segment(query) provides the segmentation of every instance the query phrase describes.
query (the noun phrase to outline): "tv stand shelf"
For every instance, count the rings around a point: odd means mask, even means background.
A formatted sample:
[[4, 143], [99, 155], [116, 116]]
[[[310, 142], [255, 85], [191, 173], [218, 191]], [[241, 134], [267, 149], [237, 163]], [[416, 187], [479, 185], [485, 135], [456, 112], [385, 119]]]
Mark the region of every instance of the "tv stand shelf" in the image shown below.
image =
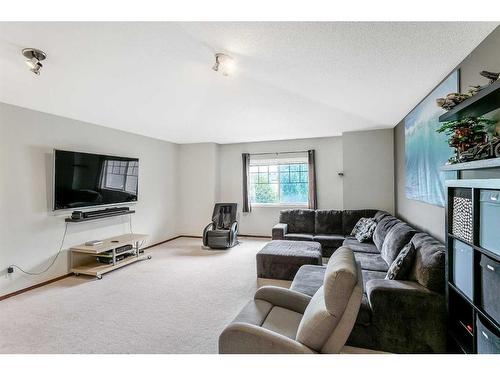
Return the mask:
[[[92, 276], [101, 279], [103, 274], [136, 262], [147, 259], [151, 259], [150, 255], [145, 253], [141, 253], [139, 243], [149, 237], [144, 234], [125, 234], [118, 236], [104, 239], [102, 244], [93, 246], [88, 246], [84, 244], [76, 246], [70, 248], [71, 254], [71, 266], [70, 271], [77, 276], [81, 274]], [[130, 252], [134, 254], [120, 261], [116, 260], [116, 248], [126, 245], [132, 245], [133, 248]], [[113, 264], [106, 264], [95, 262], [95, 256], [108, 251], [112, 251]], [[82, 256], [86, 257], [82, 263], [76, 266], [74, 264], [75, 256]]]
[[135, 213], [135, 210], [127, 210], [129, 211], [113, 212], [115, 213], [112, 212], [102, 215], [86, 218], [74, 219], [70, 217], [66, 218], [65, 221], [75, 223], [88, 221], [95, 220], [112, 217], [124, 215], [127, 215]]

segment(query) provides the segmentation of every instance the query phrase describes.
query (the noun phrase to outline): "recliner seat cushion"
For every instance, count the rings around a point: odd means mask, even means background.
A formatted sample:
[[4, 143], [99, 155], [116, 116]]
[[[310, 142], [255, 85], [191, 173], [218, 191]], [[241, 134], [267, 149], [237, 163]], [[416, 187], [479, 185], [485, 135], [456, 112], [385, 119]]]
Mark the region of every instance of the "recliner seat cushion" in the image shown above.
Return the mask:
[[354, 253], [356, 261], [360, 263], [362, 270], [367, 270], [385, 272], [389, 269], [389, 265], [386, 262], [381, 256], [380, 254], [358, 253]]
[[351, 237], [349, 236], [344, 240], [343, 245], [344, 246], [348, 247], [356, 253], [358, 252], [365, 253], [376, 254], [380, 254], [380, 252], [377, 248], [373, 242], [366, 242], [360, 243], [355, 237]]
[[342, 228], [342, 211], [336, 210], [316, 210], [315, 215], [315, 233], [322, 234], [336, 234], [340, 235], [343, 233]]
[[291, 209], [287, 210], [282, 210], [280, 213], [280, 217], [279, 222], [288, 224], [288, 233], [304, 233], [313, 234], [315, 231], [315, 211], [308, 209]]
[[403, 248], [412, 238], [417, 231], [405, 223], [401, 222], [396, 224], [390, 229], [385, 238], [382, 246], [381, 253], [382, 258], [388, 263], [386, 264], [391, 264], [395, 260], [399, 253]]
[[283, 308], [278, 306], [274, 306], [269, 313], [263, 323], [262, 327], [285, 336], [291, 339], [295, 339], [299, 325], [303, 315], [291, 310]]
[[385, 238], [389, 230], [396, 224], [403, 222], [391, 215], [386, 215], [379, 220], [373, 234], [373, 241], [377, 248], [381, 251]]

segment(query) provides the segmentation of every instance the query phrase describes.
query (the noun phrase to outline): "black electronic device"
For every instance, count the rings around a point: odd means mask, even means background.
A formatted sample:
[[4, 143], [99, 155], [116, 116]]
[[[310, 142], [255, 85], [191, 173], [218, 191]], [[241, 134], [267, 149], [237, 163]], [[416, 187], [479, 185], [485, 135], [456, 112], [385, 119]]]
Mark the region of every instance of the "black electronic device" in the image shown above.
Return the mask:
[[127, 245], [121, 246], [115, 249], [115, 252], [117, 255], [122, 253], [133, 249], [133, 246], [129, 244]]
[[83, 216], [83, 212], [81, 211], [73, 211], [71, 215], [71, 218], [75, 220], [81, 219], [85, 216]]
[[139, 159], [135, 158], [86, 153], [59, 150], [54, 150], [54, 210], [117, 204], [138, 201], [138, 179]]

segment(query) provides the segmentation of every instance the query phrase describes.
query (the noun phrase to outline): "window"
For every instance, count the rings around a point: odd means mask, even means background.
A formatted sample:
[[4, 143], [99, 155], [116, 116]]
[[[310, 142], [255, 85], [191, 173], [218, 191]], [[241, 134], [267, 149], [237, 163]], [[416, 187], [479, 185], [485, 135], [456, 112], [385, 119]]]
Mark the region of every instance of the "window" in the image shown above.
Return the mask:
[[307, 205], [309, 188], [308, 177], [308, 166], [307, 162], [303, 161], [280, 163], [273, 163], [257, 160], [250, 165], [250, 203], [257, 204], [284, 205]]
[[101, 186], [108, 189], [123, 191], [135, 194], [137, 192], [138, 176], [138, 161], [105, 160], [103, 179]]

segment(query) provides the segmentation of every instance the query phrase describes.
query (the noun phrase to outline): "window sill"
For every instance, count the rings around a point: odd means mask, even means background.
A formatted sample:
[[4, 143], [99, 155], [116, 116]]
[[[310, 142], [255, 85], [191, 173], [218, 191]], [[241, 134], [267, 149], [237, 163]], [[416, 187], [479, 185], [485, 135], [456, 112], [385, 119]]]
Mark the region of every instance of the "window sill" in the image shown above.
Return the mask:
[[250, 207], [261, 208], [308, 208], [308, 204], [272, 204], [256, 203], [252, 203]]

